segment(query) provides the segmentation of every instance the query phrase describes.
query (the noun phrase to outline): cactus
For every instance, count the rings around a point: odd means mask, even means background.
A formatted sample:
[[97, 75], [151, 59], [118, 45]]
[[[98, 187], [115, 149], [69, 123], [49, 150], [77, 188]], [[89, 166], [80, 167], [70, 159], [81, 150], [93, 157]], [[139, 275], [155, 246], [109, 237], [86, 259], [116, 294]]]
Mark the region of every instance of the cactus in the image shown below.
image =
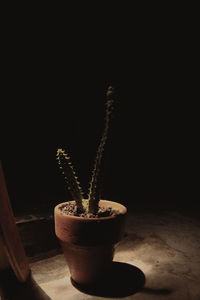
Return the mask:
[[76, 203], [79, 213], [83, 213], [96, 214], [98, 211], [98, 204], [100, 200], [102, 180], [101, 175], [101, 167], [102, 157], [104, 150], [104, 148], [108, 135], [110, 121], [113, 108], [114, 89], [109, 85], [106, 95], [106, 100], [105, 121], [104, 128], [102, 136], [98, 147], [91, 178], [88, 195], [88, 199], [87, 203], [83, 198], [82, 190], [75, 174], [75, 172], [71, 163], [69, 155], [66, 154], [64, 150], [60, 149], [57, 150], [57, 157], [58, 163], [63, 175], [68, 188], [72, 196]]
[[64, 176], [65, 181], [67, 185], [67, 187], [71, 194], [73, 199], [76, 202], [77, 208], [80, 213], [84, 211], [84, 203], [82, 190], [79, 182], [74, 170], [72, 163], [71, 163], [69, 155], [66, 154], [64, 150], [60, 149], [58, 149], [57, 152], [57, 157], [59, 168], [61, 169], [62, 173]]
[[100, 198], [100, 189], [101, 191], [100, 185], [101, 183], [100, 172], [102, 157], [104, 149], [105, 144], [107, 139], [110, 121], [112, 110], [113, 112], [113, 102], [114, 102], [113, 98], [114, 92], [113, 88], [109, 85], [106, 95], [107, 100], [106, 102], [106, 106], [105, 121], [104, 130], [98, 147], [93, 169], [92, 173], [92, 177], [90, 183], [88, 198], [89, 202], [89, 212], [92, 213], [96, 213], [98, 209], [98, 205]]

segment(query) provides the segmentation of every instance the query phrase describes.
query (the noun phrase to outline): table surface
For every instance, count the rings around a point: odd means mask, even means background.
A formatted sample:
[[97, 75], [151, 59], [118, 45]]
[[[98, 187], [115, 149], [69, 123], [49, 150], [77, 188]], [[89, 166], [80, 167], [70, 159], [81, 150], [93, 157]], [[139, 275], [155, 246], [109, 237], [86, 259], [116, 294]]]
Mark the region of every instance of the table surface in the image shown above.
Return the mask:
[[137, 213], [129, 215], [126, 226], [126, 235], [117, 247], [114, 259], [113, 269], [114, 271], [113, 275], [109, 282], [102, 284], [101, 288], [91, 291], [81, 291], [72, 285], [68, 268], [62, 253], [35, 262], [31, 264], [32, 276], [27, 283], [16, 288], [13, 288], [16, 297], [17, 293], [19, 298], [16, 298], [2, 296], [2, 300], [7, 299], [38, 299], [63, 300], [116, 299], [122, 299], [151, 300], [155, 299], [178, 300], [200, 300], [200, 258], [199, 254], [200, 244], [200, 221], [191, 217], [187, 217], [177, 213], [164, 213], [157, 215], [150, 213]]

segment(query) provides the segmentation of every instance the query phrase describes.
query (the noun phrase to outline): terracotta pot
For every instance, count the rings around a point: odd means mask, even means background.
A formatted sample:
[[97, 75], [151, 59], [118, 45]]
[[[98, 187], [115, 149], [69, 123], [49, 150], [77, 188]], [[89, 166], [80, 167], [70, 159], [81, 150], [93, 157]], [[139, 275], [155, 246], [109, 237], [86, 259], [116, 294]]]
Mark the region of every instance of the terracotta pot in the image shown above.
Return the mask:
[[127, 208], [116, 202], [101, 200], [99, 204], [100, 206], [111, 207], [120, 211], [119, 215], [107, 217], [95, 218], [86, 218], [74, 216], [70, 216], [63, 214], [59, 208], [63, 206], [66, 203], [62, 203], [56, 206], [54, 211], [55, 217], [55, 230], [56, 234], [59, 239], [71, 274], [71, 278], [77, 283], [83, 285], [89, 285], [94, 283], [104, 276], [111, 266], [113, 258], [115, 245], [119, 242], [122, 237], [124, 230], [125, 217], [127, 212]]

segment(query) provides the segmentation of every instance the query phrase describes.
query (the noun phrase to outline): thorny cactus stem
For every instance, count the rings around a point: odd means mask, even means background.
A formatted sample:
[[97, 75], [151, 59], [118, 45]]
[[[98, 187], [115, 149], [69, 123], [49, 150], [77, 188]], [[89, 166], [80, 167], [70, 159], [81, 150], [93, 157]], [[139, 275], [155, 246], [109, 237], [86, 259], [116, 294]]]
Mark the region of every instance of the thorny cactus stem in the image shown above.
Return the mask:
[[70, 163], [70, 159], [69, 155], [66, 154], [64, 150], [60, 149], [58, 149], [57, 152], [57, 157], [59, 168], [61, 169], [62, 173], [64, 176], [65, 181], [67, 185], [67, 187], [76, 203], [77, 207], [79, 212], [84, 212], [83, 194], [81, 189], [80, 184], [77, 179], [77, 177], [73, 168], [73, 166], [71, 162]]
[[111, 118], [111, 114], [113, 110], [113, 102], [114, 102], [113, 98], [114, 94], [114, 89], [110, 86], [109, 85], [106, 95], [106, 104], [105, 121], [104, 130], [98, 147], [93, 169], [92, 176], [90, 183], [88, 198], [89, 202], [89, 213], [96, 213], [98, 210], [98, 204], [100, 200], [100, 172], [101, 162], [105, 144], [107, 139], [109, 127], [110, 120]]

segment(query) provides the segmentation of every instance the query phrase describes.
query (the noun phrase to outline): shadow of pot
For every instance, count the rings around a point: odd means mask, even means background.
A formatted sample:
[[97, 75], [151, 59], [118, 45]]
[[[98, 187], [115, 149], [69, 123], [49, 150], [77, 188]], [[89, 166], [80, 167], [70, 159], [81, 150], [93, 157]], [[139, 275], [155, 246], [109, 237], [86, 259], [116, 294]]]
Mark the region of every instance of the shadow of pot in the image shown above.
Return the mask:
[[115, 245], [119, 242], [122, 237], [124, 232], [125, 218], [127, 211], [126, 207], [119, 203], [103, 200], [99, 202], [99, 206], [111, 207], [115, 210], [119, 210], [120, 214], [114, 216], [97, 218], [86, 218], [74, 216], [70, 216], [62, 213], [60, 209], [65, 203], [62, 203], [56, 206], [54, 211], [55, 221], [55, 232], [60, 241], [64, 255], [68, 264], [72, 280], [80, 285], [89, 285], [101, 280], [107, 272], [111, 269], [114, 253]]
[[144, 290], [144, 285], [146, 280], [144, 273], [140, 269], [135, 266], [125, 263], [117, 262], [113, 262], [110, 271], [105, 274], [101, 281], [88, 286], [84, 285], [84, 286], [76, 284], [71, 278], [72, 285], [80, 291], [87, 294], [96, 296], [113, 298], [120, 297], [126, 297], [142, 291]]

